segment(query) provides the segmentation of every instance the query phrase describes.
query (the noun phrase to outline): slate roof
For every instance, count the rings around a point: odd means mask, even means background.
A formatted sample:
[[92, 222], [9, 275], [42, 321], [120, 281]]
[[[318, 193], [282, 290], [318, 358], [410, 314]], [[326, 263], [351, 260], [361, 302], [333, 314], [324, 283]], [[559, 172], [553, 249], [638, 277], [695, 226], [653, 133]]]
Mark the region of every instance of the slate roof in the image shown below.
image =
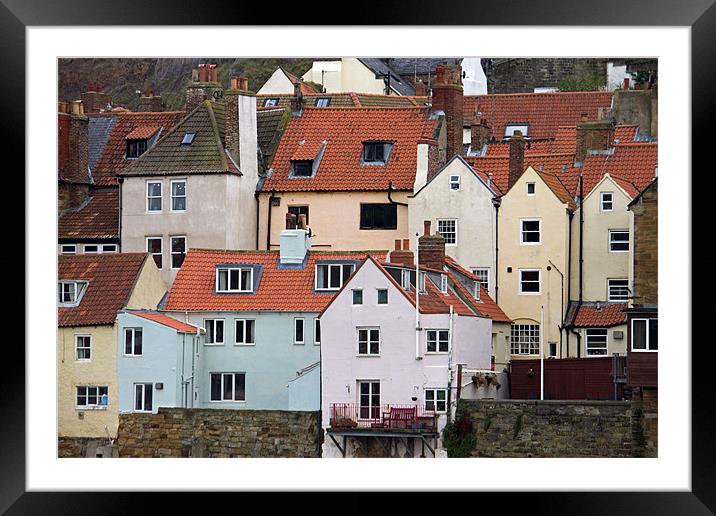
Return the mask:
[[155, 311], [133, 310], [128, 310], [127, 313], [158, 323], [173, 329], [181, 333], [196, 334], [198, 329], [197, 326], [179, 321], [165, 314]]
[[[597, 120], [599, 107], [607, 114], [611, 106], [612, 92], [550, 92], [542, 93], [493, 94], [464, 96], [463, 111], [465, 124], [469, 125], [478, 118], [485, 118], [492, 129], [492, 135], [498, 140], [503, 140], [507, 123], [529, 123], [528, 136], [532, 138], [554, 138], [558, 127], [568, 125], [576, 125], [580, 120], [581, 113], [586, 113], [589, 120]], [[476, 116], [477, 111], [481, 113], [480, 117]]]
[[94, 174], [95, 166], [103, 150], [116, 123], [118, 118], [116, 114], [109, 115], [99, 114], [89, 114], [88, 133], [88, 164], [91, 170]]
[[[262, 187], [262, 191], [363, 191], [386, 190], [391, 180], [396, 190], [412, 190], [417, 166], [417, 143], [428, 134], [432, 134], [437, 121], [430, 118], [426, 108], [410, 107], [406, 108], [306, 108], [301, 116], [292, 117], [281, 139], [272, 164], [272, 171]], [[315, 176], [310, 178], [290, 178], [291, 161], [302, 140], [311, 145], [326, 140], [327, 144]], [[361, 165], [364, 140], [390, 141], [394, 143], [387, 165]]]
[[186, 114], [182, 112], [131, 112], [125, 111], [112, 115], [116, 117], [116, 121], [106, 142], [92, 170], [94, 182], [98, 185], [109, 186], [116, 185], [116, 175], [137, 160], [126, 159], [126, 138], [136, 127], [150, 125], [163, 127], [162, 134], [164, 134], [180, 120]]
[[[413, 76], [417, 73], [419, 75], [434, 74], [437, 65], [451, 62], [456, 58], [390, 58], [390, 67], [397, 73], [404, 77], [408, 78]], [[457, 58], [461, 60], [463, 58]]]
[[265, 170], [270, 166], [277, 147], [286, 125], [290, 117], [288, 110], [284, 108], [259, 108], [257, 111], [257, 142], [258, 148], [262, 157], [262, 164]]
[[[338, 93], [322, 93], [304, 94], [304, 107], [316, 107], [315, 103], [318, 98], [330, 98], [331, 101], [328, 107], [363, 107], [384, 106], [405, 107], [423, 105], [425, 97], [359, 93], [351, 92], [340, 92]], [[257, 101], [257, 109], [264, 107], [264, 103], [269, 99], [278, 99], [278, 104], [274, 107], [281, 107], [289, 109], [293, 95], [289, 94], [278, 95], [266, 94], [256, 95]]]
[[[626, 317], [623, 311], [627, 307], [627, 303], [586, 302], [582, 303], [571, 301], [565, 320], [565, 325], [584, 328], [599, 328], [615, 326], [626, 323]], [[596, 305], [599, 304], [599, 309]]]
[[58, 240], [69, 240], [73, 241], [85, 239], [119, 239], [119, 187], [111, 187], [95, 188], [91, 191], [88, 201], [75, 210], [69, 210], [62, 213], [58, 220]]
[[58, 280], [81, 280], [88, 281], [88, 285], [78, 307], [58, 307], [58, 327], [101, 325], [113, 325], [118, 311], [126, 306], [143, 266], [149, 255], [145, 253], [113, 253], [108, 254], [74, 255], [58, 255]]
[[[164, 307], [168, 311], [250, 311], [254, 310], [277, 311], [299, 311], [320, 312], [333, 297], [334, 292], [315, 292], [315, 265], [318, 260], [359, 262], [371, 253], [384, 259], [386, 251], [309, 251], [304, 267], [279, 265], [279, 251], [235, 251], [190, 249], [174, 281]], [[254, 276], [254, 281], [258, 281], [258, 287], [255, 294], [237, 294], [215, 293], [216, 266], [220, 264], [254, 264], [262, 267], [260, 275]]]
[[[224, 103], [206, 100], [193, 111], [162, 136], [156, 144], [121, 172], [121, 176], [145, 176], [175, 174], [186, 174], [240, 173], [224, 148], [225, 124]], [[196, 132], [192, 144], [181, 144], [186, 132]]]
[[409, 96], [415, 95], [415, 88], [405, 80], [394, 70], [384, 62], [377, 58], [358, 58], [358, 60], [375, 73], [377, 76], [390, 74], [390, 87], [400, 95]]

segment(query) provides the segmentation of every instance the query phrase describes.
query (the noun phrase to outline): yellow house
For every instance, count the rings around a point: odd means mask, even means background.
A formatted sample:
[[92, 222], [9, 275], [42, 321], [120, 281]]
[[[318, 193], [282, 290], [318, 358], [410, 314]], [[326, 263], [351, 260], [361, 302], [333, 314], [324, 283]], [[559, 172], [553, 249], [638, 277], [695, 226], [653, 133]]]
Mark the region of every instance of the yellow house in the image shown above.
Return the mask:
[[544, 356], [564, 357], [561, 326], [568, 300], [568, 288], [567, 281], [570, 240], [570, 223], [575, 206], [570, 194], [557, 176], [528, 167], [501, 199], [498, 228], [497, 280], [499, 305], [512, 321], [510, 344], [511, 359], [534, 358], [539, 356], [541, 307], [545, 310], [542, 340]]
[[153, 260], [146, 253], [123, 253], [91, 255], [61, 255], [58, 259], [58, 334], [57, 353], [58, 375], [58, 437], [116, 437], [118, 422], [118, 386], [116, 377], [117, 313], [120, 309], [155, 309], [165, 293], [166, 287]]
[[392, 250], [395, 240], [409, 239], [408, 222], [408, 195], [412, 193], [417, 177], [427, 177], [429, 170], [436, 170], [444, 156], [445, 135], [443, 117], [432, 115], [426, 107], [413, 106], [409, 107], [307, 107], [293, 112], [280, 142], [266, 178], [260, 182], [258, 215], [259, 249], [278, 249], [280, 232], [287, 227], [286, 215], [304, 216], [312, 234], [312, 248], [328, 250], [375, 249]]

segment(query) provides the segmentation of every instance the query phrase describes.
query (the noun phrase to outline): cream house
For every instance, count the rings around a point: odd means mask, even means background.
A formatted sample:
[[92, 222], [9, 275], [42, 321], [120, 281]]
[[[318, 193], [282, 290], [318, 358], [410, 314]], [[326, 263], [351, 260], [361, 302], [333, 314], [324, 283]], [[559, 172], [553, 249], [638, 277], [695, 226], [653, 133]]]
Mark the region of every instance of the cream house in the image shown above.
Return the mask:
[[58, 433], [60, 437], [116, 437], [119, 401], [116, 370], [117, 328], [116, 317], [119, 309], [155, 309], [167, 290], [153, 260], [145, 253], [118, 253], [93, 255], [63, 255], [58, 257], [58, 331], [57, 354], [58, 378]]
[[[258, 180], [257, 142], [255, 96], [246, 90], [247, 85], [241, 78], [232, 78], [231, 89], [224, 92], [218, 83], [191, 83], [187, 96], [188, 115], [131, 165], [121, 172], [121, 243], [123, 251], [151, 253], [167, 284], [171, 285], [189, 248], [232, 249], [257, 249], [256, 225], [257, 203], [255, 196]], [[203, 99], [212, 91], [221, 93], [216, 100]]]
[[528, 167], [501, 199], [498, 242], [498, 293], [499, 305], [513, 322], [511, 332], [511, 357], [517, 359], [539, 356], [541, 307], [544, 307], [543, 352], [545, 356], [565, 357], [560, 330], [568, 301], [568, 260], [570, 248], [570, 223], [575, 206], [569, 193], [557, 176]]
[[303, 80], [322, 85], [326, 93], [352, 92], [382, 94], [386, 93], [400, 95], [415, 95], [415, 89], [380, 59], [370, 58], [355, 58], [351, 57], [338, 60], [315, 61], [310, 69], [302, 76]]
[[446, 238], [445, 253], [480, 278], [482, 283], [488, 290], [491, 296], [495, 295], [495, 276], [496, 208], [494, 203], [497, 193], [489, 180], [478, 173], [460, 156], [455, 156], [409, 198], [409, 235], [420, 234], [425, 220], [431, 221], [432, 226]]

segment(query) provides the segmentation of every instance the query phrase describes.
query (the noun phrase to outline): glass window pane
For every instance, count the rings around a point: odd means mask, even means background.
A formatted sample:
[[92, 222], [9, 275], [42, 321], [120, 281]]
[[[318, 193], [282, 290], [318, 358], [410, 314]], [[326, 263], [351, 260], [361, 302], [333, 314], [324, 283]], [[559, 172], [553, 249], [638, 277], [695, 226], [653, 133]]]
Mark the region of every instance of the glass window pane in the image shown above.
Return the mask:
[[229, 269], [229, 290], [239, 290], [239, 270], [235, 269], [231, 269], [230, 271]]
[[233, 400], [233, 382], [234, 374], [223, 374], [223, 400]]
[[330, 288], [340, 288], [341, 284], [341, 265], [331, 265], [329, 273], [329, 284]]
[[245, 320], [237, 320], [235, 324], [235, 342], [240, 343], [245, 343]]
[[316, 271], [317, 277], [316, 286], [320, 289], [324, 289], [328, 288], [328, 265], [318, 265]]
[[221, 291], [226, 291], [228, 286], [228, 270], [224, 269], [219, 269], [218, 276], [218, 290]]
[[142, 330], [143, 329], [139, 328], [134, 330], [134, 354], [139, 355], [143, 354], [142, 353]]
[[151, 411], [152, 409], [153, 384], [146, 384], [144, 389], [145, 393], [144, 404], [144, 410], [147, 411]]
[[214, 332], [212, 338], [214, 339], [213, 342], [218, 343], [223, 343], [224, 339], [224, 320], [215, 320], [213, 327]]
[[352, 303], [355, 305], [361, 305], [363, 302], [363, 298], [362, 294], [363, 294], [362, 290], [354, 290], [352, 291], [353, 297]]
[[210, 378], [210, 382], [211, 398], [212, 401], [221, 401], [221, 374], [212, 373]]
[[252, 269], [241, 269], [241, 290], [246, 291], [252, 291]]
[[142, 410], [143, 404], [143, 385], [137, 384], [135, 386], [135, 400], [134, 409], [137, 410]]
[[245, 399], [245, 375], [241, 373], [234, 375], [234, 382], [235, 386], [234, 395], [234, 400], [240, 401]]
[[649, 350], [658, 350], [658, 319], [649, 319]]
[[632, 320], [632, 349], [638, 350], [642, 350], [646, 349], [646, 320]]

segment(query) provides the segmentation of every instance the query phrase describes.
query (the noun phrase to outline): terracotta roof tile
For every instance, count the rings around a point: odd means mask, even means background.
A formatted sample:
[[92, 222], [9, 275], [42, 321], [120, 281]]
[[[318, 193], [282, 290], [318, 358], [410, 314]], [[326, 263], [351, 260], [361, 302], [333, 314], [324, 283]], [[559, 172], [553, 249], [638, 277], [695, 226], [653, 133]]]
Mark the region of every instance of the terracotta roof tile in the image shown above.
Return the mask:
[[64, 212], [58, 219], [58, 238], [71, 240], [84, 239], [119, 239], [119, 188], [115, 187], [96, 188], [91, 192], [88, 202], [77, 209]]
[[[317, 191], [386, 190], [390, 181], [397, 190], [412, 190], [417, 166], [417, 144], [426, 129], [434, 127], [436, 121], [429, 118], [427, 109], [416, 107], [403, 108], [306, 108], [301, 116], [292, 117], [286, 128], [272, 163], [272, 173], [261, 188], [265, 191]], [[301, 139], [314, 146], [327, 139], [328, 143], [315, 176], [310, 178], [289, 178], [290, 161], [298, 149]], [[361, 165], [363, 142], [368, 140], [390, 141], [394, 143], [387, 165]]]
[[[481, 284], [480, 289], [480, 301], [476, 300], [472, 301], [477, 309], [481, 314], [490, 317], [495, 322], [511, 323], [511, 320], [490, 296], [487, 290]], [[479, 281], [479, 278], [458, 264], [455, 260], [447, 255], [445, 262], [448, 268], [458, 272], [475, 281]], [[473, 296], [457, 281], [454, 282], [463, 289], [465, 295]]]
[[135, 161], [126, 159], [126, 137], [138, 127], [155, 126], [162, 127], [164, 133], [174, 126], [185, 114], [184, 112], [121, 112], [116, 114], [117, 120], [97, 161], [93, 170], [93, 178], [96, 185], [116, 185], [116, 174], [122, 171]]
[[128, 133], [125, 138], [126, 140], [139, 139], [147, 139], [153, 136], [162, 127], [154, 125], [149, 125], [145, 126], [137, 126]]
[[324, 143], [323, 141], [315, 140], [308, 142], [304, 140], [300, 140], [293, 154], [290, 159], [291, 161], [298, 160], [312, 160], [316, 159], [320, 151], [323, 149]]
[[566, 319], [567, 324], [571, 324], [575, 327], [609, 327], [625, 323], [626, 317], [623, 311], [627, 307], [627, 303], [607, 303], [599, 302], [599, 309], [596, 302], [583, 302], [581, 305], [577, 302], [572, 302], [569, 307]]
[[[282, 311], [311, 311], [320, 312], [329, 302], [336, 292], [315, 292], [315, 267], [317, 260], [338, 261], [345, 260], [359, 262], [371, 253], [383, 259], [386, 251], [309, 251], [305, 267], [279, 266], [279, 251], [234, 251], [190, 249], [178, 273], [169, 293], [164, 309], [168, 311], [242, 311], [259, 310]], [[258, 282], [258, 288], [255, 294], [228, 294], [215, 292], [216, 268], [218, 264], [235, 264], [256, 265], [262, 268]]]
[[74, 307], [58, 307], [58, 326], [63, 327], [74, 326], [107, 325], [113, 324], [118, 311], [126, 306], [143, 265], [148, 256], [144, 253], [118, 253], [116, 254], [82, 255], [59, 255], [58, 260], [58, 280], [81, 280], [88, 281], [88, 286], [78, 306]]
[[127, 313], [153, 321], [176, 330], [181, 333], [188, 333], [193, 334], [197, 333], [198, 327], [190, 324], [179, 321], [165, 314], [154, 311], [138, 311], [132, 310]]
[[[509, 170], [509, 156], [465, 156], [465, 159], [471, 167], [485, 179], [491, 172], [494, 185], [503, 194], [507, 191]], [[564, 170], [568, 170], [573, 166], [574, 154], [548, 154], [544, 155], [526, 155], [524, 161], [525, 169], [530, 165], [537, 171], [542, 171], [555, 174], [562, 174]]]
[[[468, 125], [477, 118], [485, 118], [492, 128], [492, 133], [497, 140], [503, 140], [507, 123], [525, 123], [529, 125], [528, 136], [532, 138], [554, 138], [558, 127], [566, 125], [575, 125], [579, 122], [581, 114], [586, 113], [590, 120], [597, 120], [599, 108], [606, 112], [611, 108], [612, 92], [551, 92], [543, 93], [492, 94], [464, 96], [463, 109], [465, 123]], [[480, 117], [475, 116], [477, 112], [481, 113]]]
[[562, 202], [568, 205], [571, 210], [576, 209], [576, 205], [570, 193], [565, 186], [555, 174], [547, 172], [542, 172], [538, 171], [537, 173], [557, 197]]

